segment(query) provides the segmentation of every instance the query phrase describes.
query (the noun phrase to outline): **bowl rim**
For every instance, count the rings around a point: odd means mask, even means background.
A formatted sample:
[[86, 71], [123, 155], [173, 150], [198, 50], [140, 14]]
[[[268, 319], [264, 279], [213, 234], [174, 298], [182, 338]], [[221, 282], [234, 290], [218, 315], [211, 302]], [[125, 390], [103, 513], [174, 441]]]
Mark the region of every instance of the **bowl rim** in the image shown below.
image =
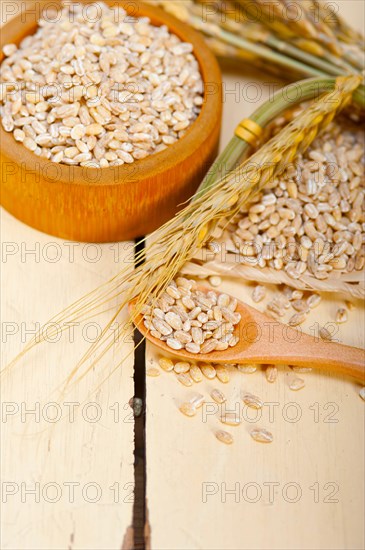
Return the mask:
[[[199, 115], [189, 128], [184, 136], [161, 152], [154, 153], [133, 163], [103, 168], [69, 165], [62, 163], [55, 163], [45, 158], [36, 155], [14, 139], [12, 132], [6, 132], [0, 123], [0, 150], [2, 157], [19, 165], [19, 161], [30, 170], [45, 170], [47, 166], [57, 167], [57, 181], [70, 186], [80, 185], [117, 186], [153, 177], [166, 171], [176, 166], [176, 158], [179, 164], [190, 156], [192, 150], [198, 149], [204, 142], [207, 136], [214, 132], [216, 122], [210, 114], [221, 108], [221, 73], [217, 60], [205, 42], [202, 35], [170, 14], [157, 7], [141, 2], [132, 2], [128, 0], [102, 0], [108, 5], [119, 5], [127, 11], [132, 17], [149, 17], [152, 24], [160, 26], [165, 25], [182, 40], [193, 44], [193, 52], [198, 62], [204, 85], [203, 103]], [[1, 49], [5, 43], [13, 42], [18, 43], [28, 35], [32, 34], [37, 30], [39, 17], [34, 18], [34, 7], [27, 5], [26, 9], [7, 22], [1, 29]], [[61, 0], [50, 0], [48, 3], [54, 7], [58, 3], [61, 7]], [[92, 175], [97, 173], [101, 175], [97, 180], [93, 177], [88, 177], [86, 173]], [[80, 0], [84, 4], [93, 4], [94, 0]], [[209, 92], [208, 85], [218, 86], [215, 90]], [[47, 1], [43, 2], [41, 11], [47, 6]], [[1, 50], [0, 62], [5, 58]], [[129, 13], [136, 7], [138, 12]]]

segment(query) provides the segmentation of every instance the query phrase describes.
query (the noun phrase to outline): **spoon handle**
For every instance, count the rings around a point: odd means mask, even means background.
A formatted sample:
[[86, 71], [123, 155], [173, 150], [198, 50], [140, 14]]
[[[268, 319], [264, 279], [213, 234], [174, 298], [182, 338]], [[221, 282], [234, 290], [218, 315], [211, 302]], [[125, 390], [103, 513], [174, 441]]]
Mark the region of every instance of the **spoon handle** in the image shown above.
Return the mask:
[[321, 370], [325, 370], [353, 377], [360, 382], [365, 383], [365, 350], [358, 348], [347, 346], [331, 341], [324, 341], [307, 335], [302, 333], [298, 341], [286, 341], [276, 342], [270, 345], [266, 343], [258, 343], [249, 349], [251, 355], [256, 355], [257, 362], [276, 363], [287, 363], [291, 365], [296, 365], [309, 366]]

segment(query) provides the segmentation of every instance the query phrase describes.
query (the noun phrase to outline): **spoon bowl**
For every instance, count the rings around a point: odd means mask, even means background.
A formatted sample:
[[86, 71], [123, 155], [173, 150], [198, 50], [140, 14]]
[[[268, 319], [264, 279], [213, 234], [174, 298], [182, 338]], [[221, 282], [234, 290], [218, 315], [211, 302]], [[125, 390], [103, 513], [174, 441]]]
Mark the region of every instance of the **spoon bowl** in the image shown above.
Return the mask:
[[[235, 326], [234, 334], [240, 337], [238, 344], [223, 351], [216, 351], [206, 354], [192, 354], [184, 349], [178, 350], [173, 350], [163, 341], [153, 337], [143, 323], [143, 314], [134, 314], [135, 300], [129, 304], [130, 315], [137, 329], [152, 343], [164, 352], [170, 353], [187, 360], [223, 364], [243, 364], [247, 363], [270, 364], [286, 364], [311, 367], [321, 370], [331, 371], [350, 376], [363, 383], [365, 379], [365, 353], [363, 349], [343, 345], [333, 341], [324, 341], [319, 338], [307, 335], [299, 328], [294, 328], [273, 319], [239, 300], [236, 310], [241, 316], [241, 321]], [[205, 293], [210, 289], [199, 286], [199, 290]]]

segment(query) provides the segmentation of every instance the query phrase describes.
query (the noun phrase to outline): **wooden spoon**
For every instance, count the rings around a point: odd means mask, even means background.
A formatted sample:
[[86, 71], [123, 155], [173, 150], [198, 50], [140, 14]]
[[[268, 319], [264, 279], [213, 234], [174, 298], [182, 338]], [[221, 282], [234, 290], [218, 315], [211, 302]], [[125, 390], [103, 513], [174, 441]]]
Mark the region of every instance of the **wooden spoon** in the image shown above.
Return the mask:
[[[241, 364], [249, 363], [268, 364], [286, 364], [312, 367], [316, 369], [330, 371], [350, 376], [363, 383], [365, 382], [365, 350], [328, 341], [305, 334], [299, 329], [295, 329], [271, 318], [238, 300], [237, 310], [241, 315], [241, 321], [235, 328], [235, 334], [240, 337], [239, 344], [224, 351], [215, 351], [208, 354], [192, 354], [184, 350], [172, 350], [165, 342], [151, 336], [143, 323], [143, 316], [139, 315], [133, 320], [137, 328], [145, 337], [162, 350], [188, 360], [214, 363]], [[133, 313], [134, 303], [132, 301], [129, 307], [131, 315]], [[199, 287], [200, 291], [207, 292], [207, 288]]]

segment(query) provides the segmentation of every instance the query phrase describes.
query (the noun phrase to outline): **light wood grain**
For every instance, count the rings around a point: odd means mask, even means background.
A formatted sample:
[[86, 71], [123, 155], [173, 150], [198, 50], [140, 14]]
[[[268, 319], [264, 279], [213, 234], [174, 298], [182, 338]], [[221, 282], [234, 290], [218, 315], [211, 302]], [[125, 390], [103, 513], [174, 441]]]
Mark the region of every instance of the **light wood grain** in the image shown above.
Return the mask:
[[[134, 425], [129, 401], [133, 395], [133, 354], [128, 357], [122, 366], [97, 390], [100, 383], [120, 358], [119, 354], [129, 354], [133, 348], [133, 343], [125, 343], [82, 382], [63, 395], [60, 390], [66, 378], [105, 321], [105, 314], [74, 327], [74, 335], [65, 333], [56, 343], [45, 342], [28, 355], [8, 374], [3, 376], [1, 394], [2, 407], [1, 430], [2, 527], [1, 546], [5, 549], [99, 549], [121, 548], [126, 534], [132, 523], [134, 473], [133, 469]], [[2, 361], [5, 366], [24, 346], [27, 330], [31, 331], [38, 323], [43, 324], [65, 307], [115, 274], [134, 246], [127, 242], [117, 262], [116, 245], [90, 245], [64, 242], [31, 229], [2, 211], [1, 216], [2, 256]], [[38, 496], [25, 493], [36, 488]], [[25, 411], [35, 409], [38, 417]], [[69, 490], [74, 482], [74, 499]]]
[[[300, 375], [307, 385], [299, 392], [290, 391], [288, 384], [293, 374], [287, 367], [283, 367], [275, 384], [269, 384], [261, 370], [249, 376], [233, 370], [230, 385], [205, 380], [191, 388], [182, 387], [173, 374], [163, 373], [157, 378], [147, 378], [147, 499], [149, 514], [151, 548], [155, 550], [174, 549], [280, 550], [285, 549], [360, 549], [364, 547], [364, 404], [358, 395], [360, 386], [348, 379], [314, 372]], [[246, 117], [268, 97], [274, 81], [272, 77], [263, 77], [261, 81], [231, 73], [224, 75], [224, 107], [222, 147], [227, 143], [239, 119]], [[236, 439], [232, 446], [226, 446], [216, 440], [214, 430], [224, 428], [218, 418], [218, 412], [208, 393], [217, 386], [226, 393], [231, 408], [242, 405], [240, 395], [243, 390], [258, 395], [265, 403], [261, 419], [254, 423], [255, 412], [238, 427], [226, 428]], [[364, 308], [359, 302], [355, 311], [350, 312], [350, 323], [340, 326], [337, 337], [341, 343], [362, 347], [364, 343]], [[333, 321], [339, 302], [332, 294], [314, 311], [303, 329], [308, 331], [316, 323]], [[186, 418], [178, 410], [179, 405], [198, 392], [204, 394], [210, 403], [194, 418]], [[335, 2], [344, 18], [360, 29], [364, 11], [363, 3], [356, 1]], [[227, 280], [221, 288], [252, 305], [249, 285]], [[274, 442], [268, 446], [251, 440], [249, 430], [256, 425], [266, 427], [274, 434]], [[155, 363], [159, 356], [155, 348], [148, 344], [147, 365]]]
[[[157, 379], [147, 378], [147, 490], [151, 531], [151, 548], [162, 549], [174, 548], [245, 549], [294, 549], [363, 548], [363, 542], [363, 432], [364, 428], [363, 411], [364, 404], [358, 395], [359, 386], [348, 380], [314, 372], [298, 375], [306, 381], [306, 387], [298, 393], [290, 391], [288, 385], [293, 373], [287, 368], [282, 368], [275, 384], [268, 384], [262, 371], [248, 376], [231, 369], [231, 383], [226, 386], [219, 382], [206, 380], [189, 389], [180, 385], [173, 374], [164, 373]], [[226, 429], [236, 437], [232, 447], [226, 447], [215, 439], [214, 431], [225, 427], [220, 423], [217, 407], [208, 395], [215, 386], [226, 394], [230, 409], [242, 406], [241, 391], [247, 391], [259, 396], [265, 404], [261, 418], [251, 423], [256, 418], [253, 410], [250, 417], [246, 408], [243, 412], [245, 420], [241, 426]], [[363, 345], [362, 323], [363, 309], [351, 313], [351, 323], [340, 328], [339, 338], [342, 342]], [[178, 410], [180, 404], [196, 393], [203, 393], [209, 402], [194, 419], [184, 417]], [[333, 297], [313, 313], [305, 328], [319, 321], [333, 319], [336, 301]], [[266, 427], [274, 434], [274, 442], [270, 445], [261, 445], [250, 439], [249, 430], [257, 426]], [[251, 304], [249, 287], [229, 281], [222, 285], [222, 290], [228, 291]], [[296, 488], [303, 493], [297, 504], [286, 502], [282, 491], [288, 489], [288, 498], [294, 498]], [[323, 500], [331, 493], [331, 484], [324, 488], [327, 483], [335, 483], [337, 503], [327, 503]], [[240, 496], [228, 495], [223, 503], [225, 486], [228, 491], [237, 487]], [[318, 504], [314, 502], [315, 482], [321, 487]], [[149, 346], [149, 364], [159, 356]], [[256, 489], [263, 494], [257, 503], [251, 503]], [[274, 498], [270, 500], [269, 484], [276, 484]], [[211, 490], [217, 492], [203, 500], [204, 492]], [[247, 495], [243, 494], [246, 484], [252, 484]], [[284, 486], [288, 483], [296, 483], [297, 487]], [[169, 510], [167, 522], [164, 511]]]
[[[134, 461], [134, 424], [129, 405], [133, 392], [133, 356], [125, 361], [123, 370], [115, 372], [99, 390], [100, 374], [94, 373], [74, 390], [61, 396], [60, 387], [92, 340], [103, 321], [103, 315], [93, 319], [96, 325], [81, 324], [73, 328], [75, 337], [64, 335], [60, 342], [44, 344], [19, 363], [17, 368], [1, 379], [1, 496], [1, 547], [10, 550], [114, 548], [129, 547], [133, 511]], [[14, 358], [31, 336], [27, 334], [71, 303], [119, 271], [119, 263], [130, 257], [132, 244], [90, 246], [56, 239], [29, 228], [1, 209], [1, 231], [2, 251], [1, 264], [2, 292], [1, 311], [2, 333], [2, 367]], [[20, 2], [1, 2], [1, 23], [16, 13]], [[127, 354], [132, 351], [132, 344], [125, 343], [119, 352]], [[109, 368], [114, 363], [109, 356]]]

